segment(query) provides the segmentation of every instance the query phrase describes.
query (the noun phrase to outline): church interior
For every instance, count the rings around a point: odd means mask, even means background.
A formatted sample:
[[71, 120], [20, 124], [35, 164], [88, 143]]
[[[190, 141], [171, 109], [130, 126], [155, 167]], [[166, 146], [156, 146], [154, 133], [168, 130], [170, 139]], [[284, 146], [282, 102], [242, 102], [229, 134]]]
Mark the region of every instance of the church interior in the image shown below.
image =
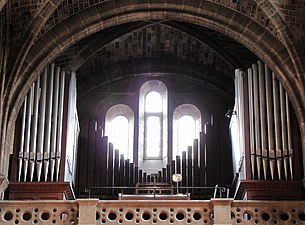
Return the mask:
[[0, 198], [0, 224], [140, 224], [303, 224], [305, 220], [305, 42], [305, 0], [62, 0], [0, 0]]

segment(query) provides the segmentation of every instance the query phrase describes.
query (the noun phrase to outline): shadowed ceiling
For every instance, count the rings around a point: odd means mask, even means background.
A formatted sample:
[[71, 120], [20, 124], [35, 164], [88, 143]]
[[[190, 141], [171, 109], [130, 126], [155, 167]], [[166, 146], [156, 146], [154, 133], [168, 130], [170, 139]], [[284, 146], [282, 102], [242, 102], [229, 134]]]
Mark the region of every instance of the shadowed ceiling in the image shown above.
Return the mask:
[[78, 82], [79, 98], [95, 93], [115, 81], [127, 79], [134, 76], [156, 75], [173, 77], [177, 80], [186, 80], [195, 82], [226, 98], [232, 98], [234, 90], [233, 86], [234, 72], [235, 68], [246, 68], [258, 59], [253, 53], [243, 46], [232, 39], [218, 32], [202, 27], [181, 22], [171, 21], [165, 21], [161, 22], [138, 22], [126, 24], [103, 30], [88, 37], [73, 45], [59, 57], [54, 62], [67, 70], [76, 71]]

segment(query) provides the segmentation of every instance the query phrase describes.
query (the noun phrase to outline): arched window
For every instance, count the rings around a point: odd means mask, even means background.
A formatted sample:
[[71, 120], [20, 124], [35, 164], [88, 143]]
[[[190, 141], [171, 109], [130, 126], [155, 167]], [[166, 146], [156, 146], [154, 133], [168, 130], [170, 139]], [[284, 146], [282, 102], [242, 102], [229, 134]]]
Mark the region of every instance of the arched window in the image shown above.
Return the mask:
[[201, 114], [199, 109], [195, 106], [191, 104], [184, 104], [179, 106], [175, 109], [173, 116], [173, 157], [174, 159], [176, 155], [181, 155], [182, 151], [186, 151], [188, 146], [192, 146], [193, 144], [193, 140], [195, 139], [199, 139], [199, 135], [201, 131]]
[[153, 170], [155, 168], [161, 168], [166, 165], [168, 152], [167, 151], [167, 109], [168, 105], [167, 89], [165, 85], [160, 81], [156, 80], [151, 80], [146, 82], [141, 86], [139, 96], [139, 122], [138, 155], [138, 159], [139, 167], [143, 169], [148, 172]]
[[163, 115], [162, 112], [162, 97], [160, 93], [155, 91], [154, 91], [147, 93], [145, 99], [145, 136], [144, 134], [145, 140], [145, 158], [161, 158], [162, 148], [162, 129], [163, 131], [162, 120]]
[[113, 106], [107, 111], [106, 116], [105, 131], [105, 135], [108, 136], [109, 142], [113, 143], [115, 149], [119, 149], [120, 154], [124, 154], [125, 159], [130, 159], [130, 161], [133, 161], [133, 146], [134, 124], [134, 114], [132, 110], [127, 105], [119, 104]]

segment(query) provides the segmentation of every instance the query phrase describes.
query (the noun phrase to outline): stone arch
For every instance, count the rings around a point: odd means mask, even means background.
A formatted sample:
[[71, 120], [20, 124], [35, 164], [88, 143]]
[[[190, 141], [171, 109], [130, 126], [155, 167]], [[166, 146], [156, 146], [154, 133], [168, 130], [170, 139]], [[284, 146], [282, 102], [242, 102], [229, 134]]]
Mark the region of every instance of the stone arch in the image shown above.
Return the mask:
[[[43, 69], [67, 48], [76, 42], [100, 30], [121, 24], [138, 21], [175, 20], [204, 26], [227, 35], [245, 46], [251, 50], [267, 64], [276, 74], [289, 94], [298, 118], [302, 134], [305, 134], [304, 111], [305, 96], [303, 84], [298, 81], [295, 76], [295, 59], [291, 57], [283, 43], [267, 30], [256, 22], [244, 15], [238, 12], [214, 2], [209, 2], [193, 1], [185, 2], [184, 5], [164, 2], [158, 3], [144, 3], [136, 5], [128, 5], [128, 3], [123, 3], [115, 9], [115, 3], [108, 1], [82, 11], [70, 17], [50, 30], [34, 43], [27, 54], [21, 67], [21, 72], [16, 80], [15, 84], [8, 94], [6, 92], [7, 102], [7, 107], [9, 110], [4, 118], [7, 118], [6, 132], [7, 130], [6, 143], [1, 149], [10, 149], [11, 147], [9, 142], [15, 120], [22, 101], [24, 98], [31, 84]], [[305, 145], [305, 140], [303, 140], [303, 149]], [[284, 61], [287, 66], [282, 66]]]
[[134, 161], [133, 156], [135, 155], [133, 151], [132, 151], [134, 148], [133, 144], [134, 134], [134, 113], [133, 111], [128, 105], [124, 104], [117, 104], [112, 106], [108, 109], [108, 110], [105, 117], [105, 135], [109, 137], [109, 141], [111, 142], [111, 135], [112, 133], [111, 128], [112, 130], [111, 123], [115, 117], [120, 116], [124, 116], [128, 121], [128, 148], [126, 157], [131, 160], [132, 163]]

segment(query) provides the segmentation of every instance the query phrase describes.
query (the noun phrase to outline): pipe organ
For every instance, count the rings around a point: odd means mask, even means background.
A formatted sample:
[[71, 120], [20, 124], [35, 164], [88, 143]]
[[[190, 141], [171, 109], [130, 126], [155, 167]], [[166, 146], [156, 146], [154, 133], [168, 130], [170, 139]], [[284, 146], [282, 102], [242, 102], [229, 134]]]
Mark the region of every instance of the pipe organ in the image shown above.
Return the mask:
[[[293, 135], [295, 136], [294, 140], [298, 139], [298, 132], [293, 126], [297, 127], [297, 123], [295, 119], [289, 98], [282, 85], [271, 70], [261, 60], [256, 63], [253, 63], [251, 68], [244, 71], [237, 69], [235, 75], [235, 108], [236, 114], [231, 117], [231, 133], [238, 133], [232, 138], [233, 146], [233, 158], [235, 158], [235, 171], [240, 173], [241, 179], [250, 180], [268, 181], [295, 181], [299, 179], [300, 175], [298, 160], [293, 160], [299, 156], [299, 151], [297, 141], [293, 141]], [[238, 165], [238, 158], [244, 158], [244, 164]]]
[[[89, 194], [85, 192], [86, 188], [91, 188], [91, 197], [96, 197], [105, 199], [118, 199], [118, 193], [123, 191], [126, 194], [134, 194], [135, 190], [126, 187], [135, 187], [139, 183], [171, 183], [176, 187], [172, 180], [172, 175], [177, 173], [182, 174], [183, 180], [177, 184], [179, 188], [178, 192], [183, 193], [190, 192], [193, 199], [206, 198], [213, 197], [214, 189], [207, 190], [192, 188], [190, 187], [214, 187], [217, 184], [222, 183], [220, 177], [214, 174], [220, 174], [219, 160], [214, 153], [218, 150], [214, 147], [218, 145], [213, 143], [216, 138], [216, 134], [211, 124], [206, 124], [206, 132], [201, 132], [199, 140], [195, 139], [192, 146], [183, 151], [181, 156], [178, 155], [163, 168], [159, 168], [155, 173], [150, 174], [146, 171], [138, 167], [137, 162], [130, 162], [124, 155], [120, 153], [119, 149], [114, 149], [113, 144], [108, 142], [108, 137], [104, 135], [102, 122], [95, 120], [90, 120], [88, 128], [88, 141], [80, 143], [80, 148], [88, 151], [80, 151], [79, 157], [83, 160], [79, 161], [78, 174], [78, 191], [77, 195], [81, 197], [85, 197]], [[118, 187], [125, 187], [127, 188], [121, 189]], [[210, 160], [205, 160], [207, 156]], [[189, 187], [188, 189], [182, 187]]]
[[73, 168], [68, 168], [75, 163], [68, 160], [74, 160], [76, 154], [77, 140], [77, 133], [79, 132], [76, 108], [76, 81], [75, 74], [67, 75], [64, 71], [52, 64], [50, 64], [32, 85], [23, 103], [20, 111], [21, 119], [17, 120], [16, 124], [17, 134], [15, 138], [15, 151], [13, 159], [18, 161], [18, 168], [11, 168], [11, 181], [22, 182], [38, 182], [71, 181], [74, 179], [69, 174]]

